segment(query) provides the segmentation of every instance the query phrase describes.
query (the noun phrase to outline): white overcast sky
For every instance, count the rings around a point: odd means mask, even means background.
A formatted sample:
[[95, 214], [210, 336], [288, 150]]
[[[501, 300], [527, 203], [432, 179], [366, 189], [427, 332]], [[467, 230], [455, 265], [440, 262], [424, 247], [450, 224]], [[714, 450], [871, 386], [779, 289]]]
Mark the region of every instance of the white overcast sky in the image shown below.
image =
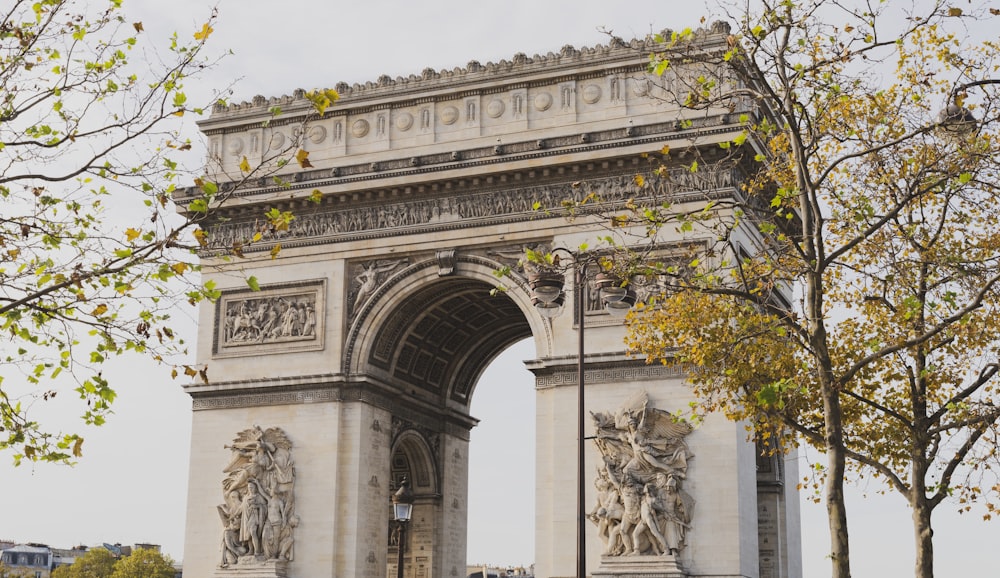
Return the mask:
[[[297, 88], [331, 87], [339, 81], [351, 83], [420, 73], [424, 68], [450, 69], [476, 59], [483, 63], [511, 58], [515, 53], [538, 54], [558, 51], [563, 45], [588, 46], [606, 42], [601, 27], [627, 39], [654, 30], [697, 26], [700, 17], [719, 13], [699, 1], [649, 0], [508, 0], [501, 2], [415, 0], [221, 0], [212, 44], [216, 50], [234, 52], [204, 78], [187, 83], [191, 98], [206, 98], [211, 89], [235, 84], [235, 101], [288, 94]], [[109, 372], [118, 379], [120, 398], [109, 424], [88, 434], [85, 458], [74, 468], [40, 465], [11, 468], [8, 455], [0, 455], [0, 539], [43, 542], [57, 547], [108, 542], [161, 544], [176, 559], [182, 559], [190, 429], [190, 401], [164, 369], [123, 362]], [[532, 378], [519, 361], [535, 356], [530, 342], [513, 347], [496, 361], [477, 389], [472, 412], [484, 421], [472, 434], [469, 563], [527, 564], [533, 561], [532, 435], [533, 423]], [[908, 510], [897, 495], [877, 496], [878, 487], [868, 487], [866, 500], [854, 491], [849, 508], [854, 578], [911, 575], [913, 561], [912, 534]], [[940, 576], [995, 576], [1000, 528], [981, 521], [981, 512], [958, 516], [947, 503], [935, 515], [936, 566]], [[134, 21], [142, 21], [148, 35], [164, 37], [171, 29], [189, 39], [215, 4], [197, 0], [127, 0]], [[806, 502], [803, 511], [805, 577], [821, 576], [829, 573], [825, 552], [828, 540], [823, 507]], [[193, 330], [190, 311], [178, 311], [179, 323]]]

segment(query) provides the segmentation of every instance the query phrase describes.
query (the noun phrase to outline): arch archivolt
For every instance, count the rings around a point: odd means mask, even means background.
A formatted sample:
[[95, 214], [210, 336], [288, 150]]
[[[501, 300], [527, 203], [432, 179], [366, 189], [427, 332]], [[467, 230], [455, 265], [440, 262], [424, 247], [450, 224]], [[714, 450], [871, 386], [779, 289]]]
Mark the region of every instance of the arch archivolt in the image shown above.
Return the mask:
[[398, 487], [403, 475], [407, 477], [414, 493], [421, 495], [440, 495], [440, 473], [439, 460], [437, 456], [440, 446], [439, 434], [426, 431], [402, 419], [393, 417], [393, 441], [391, 447], [392, 462], [391, 466], [392, 488]]
[[524, 278], [516, 271], [503, 280], [509, 289], [493, 296], [489, 292], [499, 283], [494, 272], [504, 267], [504, 263], [484, 255], [457, 251], [443, 257], [441, 252], [416, 261], [390, 274], [358, 308], [350, 324], [344, 351], [343, 366], [348, 374], [377, 379], [408, 392], [418, 390], [438, 396], [447, 403], [467, 409], [475, 382], [491, 360], [508, 346], [525, 337], [533, 336], [538, 354], [548, 354], [552, 347], [551, 325], [534, 311]]

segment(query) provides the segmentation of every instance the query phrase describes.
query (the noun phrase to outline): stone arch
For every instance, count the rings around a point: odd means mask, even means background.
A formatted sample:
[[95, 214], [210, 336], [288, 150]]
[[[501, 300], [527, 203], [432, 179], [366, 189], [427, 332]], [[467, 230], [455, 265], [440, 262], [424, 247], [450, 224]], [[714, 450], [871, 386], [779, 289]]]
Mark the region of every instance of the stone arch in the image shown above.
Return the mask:
[[418, 495], [438, 495], [440, 488], [439, 479], [440, 473], [433, 440], [429, 439], [433, 434], [423, 433], [399, 420], [394, 420], [394, 438], [391, 448], [391, 488], [398, 488], [403, 476], [408, 479], [413, 492]]
[[517, 276], [504, 279], [510, 290], [496, 295], [489, 294], [498, 282], [493, 272], [503, 267], [501, 263], [479, 255], [457, 254], [450, 272], [443, 274], [437, 259], [429, 258], [415, 262], [389, 277], [362, 307], [350, 326], [344, 352], [343, 365], [349, 374], [382, 381], [413, 396], [418, 395], [438, 400], [443, 405], [467, 411], [476, 381], [492, 360], [511, 344], [527, 337], [533, 337], [538, 351], [549, 351], [552, 345], [551, 328], [537, 313], [532, 305], [523, 279]]

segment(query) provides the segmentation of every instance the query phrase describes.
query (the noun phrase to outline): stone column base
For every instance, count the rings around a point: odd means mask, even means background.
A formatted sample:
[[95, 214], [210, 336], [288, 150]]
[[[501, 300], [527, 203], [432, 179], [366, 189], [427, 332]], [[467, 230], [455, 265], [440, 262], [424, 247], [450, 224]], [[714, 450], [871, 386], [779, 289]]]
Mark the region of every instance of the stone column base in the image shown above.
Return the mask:
[[602, 556], [600, 567], [592, 572], [593, 578], [687, 578], [687, 575], [672, 555], [660, 556], [645, 555], [647, 556]]
[[250, 556], [245, 556], [240, 558], [239, 563], [225, 567], [219, 567], [212, 573], [213, 578], [287, 578], [288, 561], [282, 560], [270, 560], [262, 561]]

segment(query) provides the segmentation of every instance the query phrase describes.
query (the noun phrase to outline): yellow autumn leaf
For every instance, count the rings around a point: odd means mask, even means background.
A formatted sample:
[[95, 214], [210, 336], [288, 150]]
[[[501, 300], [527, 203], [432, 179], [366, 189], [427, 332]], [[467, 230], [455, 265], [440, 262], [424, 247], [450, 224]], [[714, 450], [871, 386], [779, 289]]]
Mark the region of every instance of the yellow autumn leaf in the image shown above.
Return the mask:
[[207, 24], [209, 23], [205, 23], [200, 31], [194, 33], [194, 39], [201, 41], [207, 39], [214, 29]]
[[105, 314], [108, 310], [108, 306], [105, 304], [100, 304], [92, 311], [91, 316], [98, 317]]
[[178, 275], [183, 275], [188, 268], [187, 264], [183, 262], [178, 262], [171, 265], [171, 269]]
[[274, 245], [270, 252], [270, 257], [273, 259], [277, 257], [281, 250], [281, 246], [280, 243]]
[[318, 113], [321, 117], [325, 112], [325, 110], [337, 100], [339, 99], [339, 95], [336, 90], [330, 89], [325, 89], [321, 90], [311, 91], [305, 94], [305, 98], [311, 102]]
[[137, 238], [141, 235], [141, 231], [137, 230], [133, 228], [128, 228], [126, 231], [126, 235], [127, 241], [131, 242]]
[[240, 170], [244, 173], [248, 173], [252, 170], [248, 160], [244, 154], [239, 165]]
[[644, 186], [645, 182], [645, 178], [641, 175], [635, 175], [633, 180], [636, 185], [636, 186], [641, 187], [640, 188]]
[[299, 149], [295, 156], [295, 158], [299, 165], [304, 169], [313, 167], [313, 166], [308, 159], [309, 152], [303, 149]]

